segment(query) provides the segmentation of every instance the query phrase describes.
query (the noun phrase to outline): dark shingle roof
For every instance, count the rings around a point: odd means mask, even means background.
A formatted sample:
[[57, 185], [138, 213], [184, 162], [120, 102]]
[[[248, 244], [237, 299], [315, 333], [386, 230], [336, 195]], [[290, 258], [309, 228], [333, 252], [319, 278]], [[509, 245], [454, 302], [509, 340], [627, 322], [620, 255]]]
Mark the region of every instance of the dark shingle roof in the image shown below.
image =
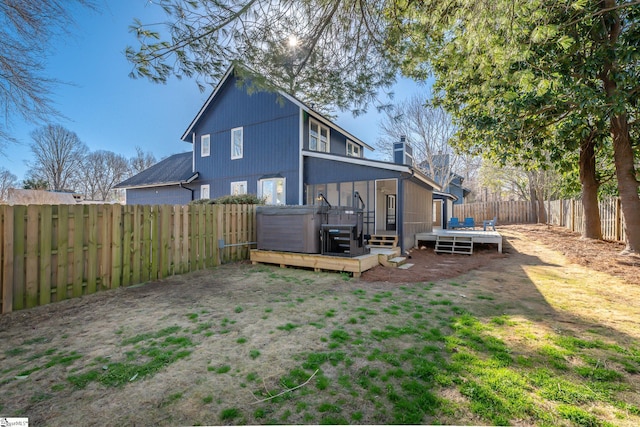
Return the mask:
[[134, 176], [116, 185], [115, 188], [124, 188], [141, 187], [159, 185], [166, 185], [190, 182], [198, 176], [198, 173], [192, 171], [192, 152], [186, 152], [173, 155], [163, 160]]

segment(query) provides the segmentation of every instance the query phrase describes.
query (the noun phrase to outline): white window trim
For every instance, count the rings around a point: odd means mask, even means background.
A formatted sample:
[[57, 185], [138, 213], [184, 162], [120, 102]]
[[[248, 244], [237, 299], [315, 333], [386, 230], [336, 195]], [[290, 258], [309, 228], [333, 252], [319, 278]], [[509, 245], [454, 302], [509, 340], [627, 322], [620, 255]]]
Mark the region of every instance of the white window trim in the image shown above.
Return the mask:
[[[243, 158], [243, 127], [239, 127], [231, 129], [231, 158], [232, 160], [236, 159], [240, 159]], [[239, 155], [234, 155], [234, 134], [239, 131], [240, 135], [240, 151]]]
[[[287, 184], [286, 182], [286, 178], [266, 178], [268, 179], [264, 179], [258, 180], [258, 195], [259, 199], [264, 197], [262, 193], [263, 192], [263, 188], [262, 183], [266, 181], [272, 181], [281, 179], [283, 182], [283, 196], [284, 200], [283, 201], [280, 205], [286, 205], [286, 188]], [[278, 205], [277, 203], [272, 203], [274, 204], [269, 204], [272, 205]]]
[[[359, 145], [353, 142], [354, 141], [347, 140], [347, 150], [346, 154], [347, 156], [361, 158], [362, 156], [362, 147]], [[349, 154], [349, 147], [352, 147], [351, 152], [355, 154]], [[357, 151], [357, 155], [356, 156], [355, 151]]]
[[[206, 157], [210, 156], [210, 151], [211, 153], [210, 146], [210, 140], [211, 142], [210, 134], [205, 134], [207, 135], [201, 135], [201, 157]], [[206, 145], [205, 144], [205, 140], [207, 141]]]
[[[331, 153], [330, 144], [331, 140], [330, 133], [330, 127], [326, 126], [320, 122], [311, 118], [309, 120], [309, 150], [313, 151]], [[326, 151], [319, 150], [318, 148], [314, 149], [311, 148], [311, 129], [312, 125], [318, 125], [318, 143], [320, 143], [321, 133], [324, 128], [327, 132], [327, 136]]]
[[243, 194], [247, 194], [247, 181], [234, 181], [236, 182], [231, 182], [230, 187], [230, 195], [236, 195], [236, 193], [234, 193], [234, 186], [241, 185], [242, 185], [244, 189], [244, 193], [237, 193], [238, 195]]
[[[200, 188], [200, 199], [210, 199], [210, 185], [208, 184], [202, 184]], [[207, 197], [203, 197], [203, 196], [206, 192]]]

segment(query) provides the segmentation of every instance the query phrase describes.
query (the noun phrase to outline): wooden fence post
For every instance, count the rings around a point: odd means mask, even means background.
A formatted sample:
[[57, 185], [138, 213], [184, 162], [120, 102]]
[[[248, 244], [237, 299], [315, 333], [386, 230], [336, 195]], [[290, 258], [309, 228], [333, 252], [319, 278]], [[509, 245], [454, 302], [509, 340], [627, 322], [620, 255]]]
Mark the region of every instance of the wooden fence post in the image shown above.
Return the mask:
[[73, 206], [73, 222], [74, 226], [73, 231], [73, 258], [72, 293], [73, 297], [77, 297], [82, 296], [83, 292], [84, 264], [84, 205]]
[[132, 239], [134, 224], [134, 220], [130, 206], [121, 206], [123, 212], [122, 215], [122, 242], [121, 246], [122, 258], [122, 277], [121, 286], [125, 287], [131, 285], [132, 271]]
[[86, 281], [87, 279], [87, 294], [91, 294], [97, 292], [98, 267], [99, 263], [98, 254], [98, 237], [99, 233], [98, 224], [98, 205], [88, 205], [88, 218], [87, 223], [88, 227], [87, 246], [87, 260], [88, 260]]
[[619, 196], [618, 198], [614, 199], [616, 200], [615, 207], [615, 232], [616, 240], [621, 241], [623, 240], [622, 235], [622, 228], [621, 203]]
[[171, 262], [170, 258], [171, 248], [171, 215], [172, 205], [163, 205], [158, 208], [160, 208], [160, 223], [158, 239], [160, 240], [160, 266], [159, 270], [161, 279], [169, 276], [171, 268]]
[[42, 205], [40, 211], [40, 251], [39, 274], [40, 291], [39, 296], [39, 305], [45, 305], [51, 302], [52, 264], [52, 241], [53, 237], [52, 216], [52, 205]]
[[12, 255], [14, 259], [13, 295], [13, 309], [18, 310], [24, 308], [25, 280], [24, 269], [25, 265], [25, 222], [26, 206], [16, 205], [14, 208], [14, 250]]
[[10, 313], [13, 309], [13, 302], [14, 262], [14, 206], [0, 206], [3, 211], [3, 249], [2, 247], [3, 255], [2, 290], [2, 298], [3, 302], [2, 309], [2, 313]]
[[39, 301], [38, 294], [38, 284], [39, 274], [38, 270], [39, 262], [39, 206], [30, 204], [27, 208], [27, 214], [26, 233], [25, 272], [26, 308], [36, 307]]

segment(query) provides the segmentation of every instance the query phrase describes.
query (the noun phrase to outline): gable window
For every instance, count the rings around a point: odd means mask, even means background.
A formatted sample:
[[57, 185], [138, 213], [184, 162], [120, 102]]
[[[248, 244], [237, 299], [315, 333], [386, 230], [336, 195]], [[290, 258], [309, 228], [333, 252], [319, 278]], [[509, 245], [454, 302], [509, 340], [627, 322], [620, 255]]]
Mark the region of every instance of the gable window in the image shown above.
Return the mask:
[[330, 151], [329, 134], [329, 128], [310, 118], [309, 125], [309, 149], [313, 151], [328, 152]]
[[209, 199], [210, 197], [210, 186], [207, 184], [203, 185], [201, 185], [200, 192], [200, 199]]
[[208, 134], [206, 135], [202, 135], [201, 138], [201, 157], [206, 157], [210, 156], [210, 135]]
[[286, 205], [285, 195], [286, 183], [285, 178], [270, 178], [268, 179], [262, 179], [258, 181], [258, 197], [264, 199], [267, 205]]
[[247, 182], [245, 181], [239, 181], [237, 182], [231, 182], [231, 190], [230, 194], [233, 195], [242, 195], [247, 194]]
[[347, 141], [347, 156], [358, 157], [362, 157], [361, 151], [361, 147], [353, 142], [348, 140]]
[[240, 128], [235, 128], [231, 130], [231, 159], [239, 159], [243, 158], [243, 127], [238, 127]]

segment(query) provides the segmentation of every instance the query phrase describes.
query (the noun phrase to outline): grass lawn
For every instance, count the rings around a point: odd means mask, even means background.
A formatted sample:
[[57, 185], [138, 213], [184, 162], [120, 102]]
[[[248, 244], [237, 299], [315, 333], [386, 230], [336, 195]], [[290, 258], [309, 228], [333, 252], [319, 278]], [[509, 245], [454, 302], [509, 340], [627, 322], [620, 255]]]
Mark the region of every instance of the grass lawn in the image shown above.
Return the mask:
[[122, 291], [108, 292], [1, 318], [0, 416], [24, 416], [35, 424], [58, 425], [151, 424], [155, 425], [194, 424], [494, 424], [590, 426], [640, 425], [640, 327], [634, 330], [634, 312], [624, 307], [624, 296], [637, 291], [611, 279], [618, 299], [594, 292], [606, 277], [562, 265], [557, 255], [531, 243], [515, 249], [509, 258], [452, 280], [430, 283], [368, 283], [333, 274], [246, 264], [232, 265]]

